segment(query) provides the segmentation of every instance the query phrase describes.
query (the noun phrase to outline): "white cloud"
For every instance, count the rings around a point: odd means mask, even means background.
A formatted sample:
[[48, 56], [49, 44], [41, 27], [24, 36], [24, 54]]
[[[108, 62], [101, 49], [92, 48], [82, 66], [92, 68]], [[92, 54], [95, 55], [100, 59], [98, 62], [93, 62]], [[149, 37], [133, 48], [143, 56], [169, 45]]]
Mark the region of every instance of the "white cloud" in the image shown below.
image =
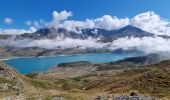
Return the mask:
[[53, 20], [58, 21], [65, 20], [69, 17], [72, 16], [72, 12], [68, 12], [64, 10], [65, 11], [61, 11], [60, 13], [56, 11], [54, 11], [52, 15], [53, 15]]
[[129, 19], [128, 18], [120, 19], [114, 16], [113, 17], [109, 15], [104, 15], [104, 16], [100, 18], [96, 18], [94, 21], [95, 25], [95, 28], [99, 28], [108, 30], [112, 30], [121, 28], [129, 24]]
[[165, 39], [161, 37], [145, 37], [141, 38], [127, 37], [125, 38], [121, 38], [114, 41], [112, 43], [109, 48], [113, 50], [119, 49], [128, 50], [134, 49], [145, 52], [146, 53], [151, 53], [166, 52], [170, 52], [170, 46], [169, 48], [170, 43], [170, 39]]
[[142, 13], [137, 15], [130, 20], [130, 24], [134, 26], [138, 27], [146, 31], [159, 35], [169, 35], [170, 37], [170, 22], [162, 18], [157, 14], [152, 11], [150, 11], [148, 12]]
[[55, 11], [53, 11], [52, 17], [53, 17], [52, 21], [48, 23], [47, 22], [47, 26], [54, 27], [58, 28], [58, 26], [60, 23], [60, 21], [63, 21], [68, 19], [68, 17], [72, 16], [72, 12], [68, 12], [64, 10], [64, 11], [59, 12]]
[[4, 21], [5, 24], [12, 24], [13, 23], [13, 19], [9, 18], [5, 18]]
[[92, 48], [98, 48], [98, 49], [106, 47], [108, 43], [101, 43], [97, 42], [97, 39], [87, 38], [89, 39], [83, 40], [79, 39], [75, 39], [65, 38], [66, 39], [61, 38], [58, 38], [54, 39], [50, 39], [34, 40], [31, 39], [17, 40], [10, 39], [6, 40], [0, 40], [0, 45], [2, 46], [6, 45], [10, 46], [21, 47], [21, 48], [26, 47], [36, 47], [50, 49], [54, 49], [58, 48], [63, 49], [68, 48], [72, 48], [76, 47], [81, 49]]
[[24, 23], [28, 26], [31, 26], [32, 25], [32, 21], [27, 21]]
[[90, 28], [95, 28], [95, 23], [91, 20], [87, 19], [86, 21], [77, 21], [71, 20], [65, 21], [61, 24], [57, 26], [63, 28], [64, 28], [70, 31], [72, 31], [80, 33], [81, 32], [77, 31], [77, 28], [81, 29]]
[[36, 31], [36, 28], [32, 27], [31, 26], [28, 30], [22, 29], [0, 29], [0, 34], [3, 35], [17, 35], [25, 33], [31, 33]]
[[31, 27], [35, 27], [37, 29], [44, 28], [46, 25], [47, 23], [43, 20], [41, 19], [37, 21], [30, 21], [30, 20], [25, 22], [26, 25]]
[[[157, 14], [151, 11], [147, 11], [149, 12], [142, 13], [135, 16], [131, 19], [127, 18], [117, 18], [116, 16], [104, 15], [103, 17], [92, 19], [87, 19], [86, 21], [82, 21], [66, 20], [62, 23], [61, 22], [59, 26], [57, 23], [57, 27], [62, 27], [72, 31], [75, 31], [77, 27], [82, 28], [98, 28], [102, 29], [111, 30], [119, 29], [129, 24], [136, 27], [140, 28], [148, 32], [155, 33], [153, 34], [160, 35], [169, 35], [170, 37], [170, 22], [162, 18]], [[53, 25], [55, 25], [54, 23]]]
[[61, 49], [72, 48], [87, 49], [85, 48], [103, 49], [107, 49], [114, 50], [118, 49], [129, 50], [135, 50], [133, 49], [147, 53], [153, 53], [166, 52], [170, 52], [170, 46], [169, 48], [170, 43], [170, 39], [165, 39], [161, 37], [148, 37], [138, 38], [130, 37], [120, 38], [112, 42], [104, 43], [99, 42], [98, 39], [89, 38], [85, 40], [78, 39], [64, 38], [59, 38], [59, 37], [55, 39], [48, 39], [34, 40], [30, 39], [16, 40], [10, 39], [4, 40], [0, 40], [0, 46], [13, 46], [22, 48], [27, 47], [36, 47], [50, 49], [55, 49], [59, 48]]
[[62, 23], [61, 23], [58, 25], [56, 26], [60, 27], [65, 28], [71, 31], [76, 31], [76, 28], [84, 29], [89, 28], [97, 28], [109, 30], [112, 30], [121, 28], [129, 24], [129, 20], [128, 18], [122, 19], [118, 19], [117, 17], [113, 17], [109, 15], [106, 15], [100, 18], [92, 19], [86, 19], [85, 21], [81, 21], [67, 20]]
[[[42, 23], [45, 24], [42, 26], [59, 28], [65, 28], [71, 31], [73, 31], [77, 32], [77, 28], [81, 29], [90, 28], [97, 28], [109, 30], [114, 30], [119, 29], [125, 26], [130, 24], [131, 25], [142, 29], [149, 32], [153, 33], [157, 35], [169, 35], [170, 37], [170, 28], [169, 24], [170, 22], [162, 18], [157, 14], [152, 11], [150, 11], [143, 13], [137, 15], [130, 19], [131, 18], [119, 18], [115, 16], [105, 15], [101, 17], [93, 19], [87, 19], [83, 21], [70, 20], [68, 19], [71, 15], [72, 17], [72, 12], [63, 11], [61, 12], [54, 11], [52, 15], [53, 18], [52, 21], [45, 23], [46, 22]], [[38, 21], [36, 26], [36, 24], [32, 25], [36, 27], [39, 25], [41, 25]]]
[[129, 24], [129, 20], [128, 18], [120, 19], [114, 16], [106, 15], [102, 16], [104, 17], [93, 19], [87, 19], [84, 21], [69, 20], [68, 17], [72, 16], [72, 13], [71, 12], [63, 11], [59, 13], [59, 12], [54, 11], [53, 13], [53, 17], [52, 21], [46, 24], [47, 26], [51, 27], [60, 28], [58, 27], [62, 28], [66, 28], [68, 30], [77, 32], [77, 28], [81, 29], [90, 28], [97, 28], [109, 30], [118, 29], [125, 26]]

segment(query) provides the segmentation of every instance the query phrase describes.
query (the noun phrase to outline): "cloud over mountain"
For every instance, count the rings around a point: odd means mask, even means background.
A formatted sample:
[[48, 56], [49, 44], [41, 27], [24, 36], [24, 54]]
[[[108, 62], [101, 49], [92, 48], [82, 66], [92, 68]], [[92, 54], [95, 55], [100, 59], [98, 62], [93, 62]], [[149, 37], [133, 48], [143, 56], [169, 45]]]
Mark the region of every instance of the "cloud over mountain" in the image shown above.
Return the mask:
[[[137, 15], [132, 18], [119, 18], [115, 16], [107, 15], [102, 16], [102, 17], [91, 19], [87, 19], [80, 21], [74, 20], [70, 20], [69, 17], [73, 16], [73, 13], [69, 11], [65, 11], [65, 10], [60, 12], [54, 11], [52, 14], [52, 18], [49, 22], [42, 19], [37, 20], [33, 21], [30, 20], [25, 22], [27, 26], [33, 27], [37, 29], [47, 27], [64, 28], [68, 30], [77, 32], [78, 33], [78, 31], [77, 28], [82, 29], [92, 28], [96, 28], [108, 30], [114, 30], [119, 29], [127, 25], [131, 25], [142, 29], [148, 32], [155, 33], [153, 34], [160, 35], [169, 35], [170, 37], [170, 23], [169, 21], [162, 18], [157, 14], [152, 11], [145, 12]], [[5, 18], [5, 23], [10, 24], [14, 21], [13, 20], [9, 18]], [[22, 32], [18, 29], [14, 29], [19, 31], [18, 32], [18, 33]], [[1, 32], [1, 34], [4, 34], [2, 31]], [[80, 34], [82, 32], [80, 31], [79, 31]], [[13, 34], [12, 31], [11, 34]], [[2, 30], [4, 29], [0, 29]], [[9, 30], [11, 30], [10, 28]], [[21, 30], [23, 30], [22, 28]], [[24, 34], [24, 31], [23, 32]]]
[[161, 37], [146, 37], [138, 38], [130, 37], [126, 37], [124, 38], [120, 38], [116, 40], [111, 43], [110, 49], [118, 49], [129, 50], [134, 49], [145, 52], [146, 53], [151, 53], [166, 52], [170, 52], [170, 46], [169, 48], [170, 43], [170, 39], [165, 39]]
[[[69, 19], [70, 16], [73, 16], [73, 12], [63, 11], [60, 12], [54, 11], [52, 15], [53, 18], [52, 19], [50, 22], [42, 23], [42, 21], [37, 21], [32, 22], [34, 27], [41, 26], [47, 27], [64, 28], [71, 31], [76, 31], [77, 33], [77, 28], [83, 29], [90, 28], [96, 28], [108, 30], [112, 30], [119, 29], [127, 25], [131, 25], [142, 29], [149, 32], [153, 33], [157, 35], [169, 35], [170, 37], [170, 26], [169, 21], [162, 18], [157, 14], [152, 11], [145, 12], [137, 15], [132, 18], [119, 18], [115, 16], [107, 15], [102, 16], [102, 17], [91, 19], [86, 18], [88, 19], [82, 21], [70, 20]], [[30, 21], [29, 23], [31, 23]]]
[[36, 31], [36, 28], [32, 27], [31, 26], [28, 30], [24, 29], [4, 29], [0, 28], [0, 34], [3, 35], [17, 35], [25, 33], [31, 33]]
[[157, 14], [152, 11], [150, 11], [148, 12], [139, 14], [134, 17], [130, 20], [130, 24], [134, 26], [138, 27], [146, 31], [160, 35], [169, 35], [170, 37], [170, 22], [162, 18]]
[[89, 48], [98, 49], [109, 49], [114, 51], [115, 50], [120, 49], [128, 51], [131, 50], [136, 50], [141, 51], [145, 53], [153, 53], [166, 52], [170, 52], [170, 46], [169, 48], [170, 43], [170, 39], [165, 39], [161, 37], [144, 37], [140, 38], [130, 37], [123, 37], [125, 38], [120, 38], [112, 42], [103, 43], [98, 41], [100, 39], [97, 39], [89, 38], [85, 40], [79, 39], [73, 39], [69, 38], [61, 39], [63, 38], [50, 39], [34, 40], [30, 39], [16, 40], [10, 39], [4, 40], [0, 40], [0, 46], [9, 46], [21, 48], [28, 47], [36, 47], [50, 49], [65, 49], [72, 48], [85, 49]]
[[62, 39], [64, 38], [48, 39], [37, 40], [27, 39], [19, 40], [15, 40], [11, 38], [10, 39], [4, 40], [0, 40], [0, 46], [9, 46], [22, 48], [25, 47], [36, 47], [50, 49], [59, 49], [57, 48], [61, 49], [74, 48], [84, 49], [89, 48], [94, 48], [99, 49], [107, 47], [108, 43], [103, 43], [97, 42], [97, 39], [95, 39], [89, 38], [85, 40], [79, 39], [74, 39], [68, 38]]

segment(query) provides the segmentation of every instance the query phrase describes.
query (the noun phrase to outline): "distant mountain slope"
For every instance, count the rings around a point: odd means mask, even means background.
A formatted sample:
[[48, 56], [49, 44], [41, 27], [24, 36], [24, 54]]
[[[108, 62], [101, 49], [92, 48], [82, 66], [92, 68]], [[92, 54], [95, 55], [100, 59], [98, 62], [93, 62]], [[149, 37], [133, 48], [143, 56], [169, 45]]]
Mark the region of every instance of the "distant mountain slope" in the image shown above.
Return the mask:
[[117, 63], [126, 62], [130, 62], [135, 64], [146, 65], [160, 62], [163, 58], [163, 56], [161, 59], [161, 55], [157, 54], [149, 54], [151, 55], [142, 56], [134, 57], [130, 57], [114, 62]]
[[140, 56], [132, 57], [128, 57], [124, 59], [113, 62], [103, 64], [99, 65], [98, 66], [97, 70], [99, 71], [106, 70], [121, 69], [136, 68], [138, 68], [140, 66], [152, 64], [157, 63], [163, 60], [168, 59], [170, 58], [168, 56], [164, 56], [161, 54], [151, 54], [149, 55]]
[[118, 30], [114, 31], [115, 32], [110, 35], [111, 36], [113, 40], [124, 37], [140, 37], [138, 38], [145, 37], [152, 37], [155, 35], [152, 33], [150, 33], [142, 30], [142, 29], [135, 27], [134, 27], [130, 25], [126, 26]]

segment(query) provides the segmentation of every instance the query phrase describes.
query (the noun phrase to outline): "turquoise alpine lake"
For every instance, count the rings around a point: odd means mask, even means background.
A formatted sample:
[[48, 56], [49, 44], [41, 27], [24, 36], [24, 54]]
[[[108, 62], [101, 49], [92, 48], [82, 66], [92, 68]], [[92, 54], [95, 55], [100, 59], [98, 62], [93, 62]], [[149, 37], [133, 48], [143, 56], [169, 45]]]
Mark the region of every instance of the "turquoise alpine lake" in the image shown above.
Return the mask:
[[128, 57], [136, 56], [136, 54], [134, 53], [123, 53], [119, 54], [105, 53], [99, 53], [95, 54], [86, 54], [64, 55], [53, 56], [37, 57], [30, 57], [16, 58], [5, 60], [4, 61], [4, 62], [12, 67], [13, 67], [19, 71], [20, 73], [25, 74], [33, 72], [41, 72], [46, 71], [51, 67], [57, 66], [57, 64], [61, 63], [65, 63], [79, 61], [88, 61], [92, 63], [101, 63], [114, 61], [122, 59]]

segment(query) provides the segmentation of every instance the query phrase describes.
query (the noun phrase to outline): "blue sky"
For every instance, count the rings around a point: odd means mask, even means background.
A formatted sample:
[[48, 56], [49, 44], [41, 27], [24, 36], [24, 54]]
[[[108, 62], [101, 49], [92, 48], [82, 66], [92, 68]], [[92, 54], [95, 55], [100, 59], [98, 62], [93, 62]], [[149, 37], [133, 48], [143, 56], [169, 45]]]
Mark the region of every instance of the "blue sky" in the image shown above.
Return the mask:
[[[169, 3], [170, 5], [170, 0], [0, 0], [0, 28], [27, 28], [25, 24], [24, 23], [29, 20], [36, 20], [43, 19], [47, 21], [51, 20], [52, 15], [51, 17], [53, 11], [60, 11], [64, 10], [71, 11], [73, 12], [74, 16], [71, 17], [71, 19], [78, 20], [84, 20], [87, 18], [93, 18], [100, 17], [107, 14], [119, 17], [119, 18], [130, 17], [130, 18], [140, 13], [148, 11], [153, 11], [160, 15], [162, 17], [166, 19], [170, 19], [170, 13], [168, 12], [170, 8]], [[4, 23], [4, 18], [8, 18], [7, 17], [13, 19], [13, 23], [9, 25], [5, 24]]]

